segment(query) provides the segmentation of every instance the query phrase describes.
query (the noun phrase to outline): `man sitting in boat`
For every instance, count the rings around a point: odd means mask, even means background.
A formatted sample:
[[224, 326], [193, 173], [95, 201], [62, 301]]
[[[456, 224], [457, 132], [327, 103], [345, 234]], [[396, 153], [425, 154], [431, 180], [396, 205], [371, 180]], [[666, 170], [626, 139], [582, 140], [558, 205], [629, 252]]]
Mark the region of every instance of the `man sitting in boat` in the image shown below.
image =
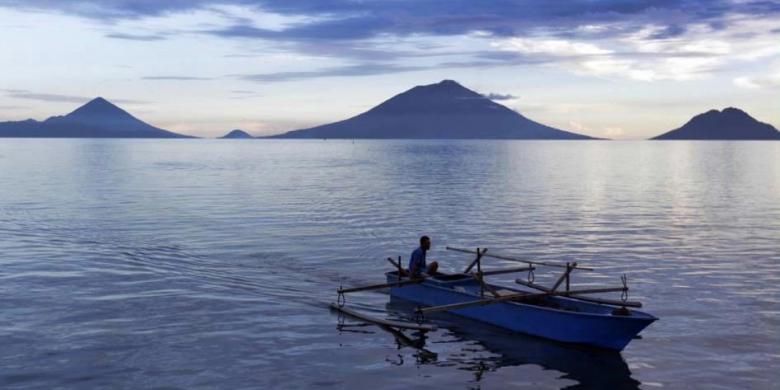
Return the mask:
[[424, 276], [433, 275], [437, 272], [438, 264], [436, 261], [432, 261], [430, 265], [426, 265], [426, 252], [430, 249], [431, 243], [429, 236], [422, 236], [420, 239], [420, 246], [412, 252], [409, 263], [409, 275], [414, 278]]

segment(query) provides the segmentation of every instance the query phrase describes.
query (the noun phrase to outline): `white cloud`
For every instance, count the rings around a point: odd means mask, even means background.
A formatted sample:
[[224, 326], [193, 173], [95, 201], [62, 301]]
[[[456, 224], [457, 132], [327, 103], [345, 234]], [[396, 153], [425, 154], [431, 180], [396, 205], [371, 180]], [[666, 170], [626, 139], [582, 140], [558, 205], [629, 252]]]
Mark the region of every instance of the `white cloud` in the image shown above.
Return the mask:
[[[743, 67], [742, 63], [748, 62], [752, 63], [780, 56], [780, 47], [777, 43], [777, 36], [770, 31], [776, 27], [776, 20], [735, 15], [727, 19], [726, 28], [716, 29], [707, 24], [695, 24], [686, 26], [685, 30], [675, 34], [667, 34], [668, 25], [649, 24], [637, 31], [626, 35], [592, 39], [566, 40], [542, 36], [534, 38], [522, 37], [505, 39], [491, 44], [500, 50], [516, 52], [532, 58], [536, 57], [580, 75], [589, 75], [606, 78], [613, 77], [647, 82], [667, 80], [678, 81], [696, 80], [715, 77], [717, 72]], [[776, 85], [775, 77], [745, 77], [733, 80], [735, 85], [748, 88]], [[587, 36], [587, 32], [600, 32], [616, 26], [594, 25], [584, 25], [577, 28]]]
[[760, 85], [755, 82], [752, 78], [745, 76], [740, 76], [742, 77], [738, 77], [733, 80], [734, 85], [735, 85], [742, 88], [752, 89], [756, 89], [760, 88]]
[[589, 127], [580, 122], [572, 120], [569, 120], [569, 125], [571, 129], [577, 132], [584, 132], [586, 133], [591, 132], [592, 129]]
[[524, 38], [511, 38], [503, 41], [492, 43], [493, 46], [505, 51], [511, 51], [526, 54], [543, 54], [555, 56], [592, 55], [600, 55], [612, 53], [611, 51], [599, 47], [594, 44], [560, 39], [546, 39]]
[[588, 25], [584, 25], [578, 26], [577, 30], [582, 32], [589, 33], [598, 33], [606, 31], [610, 28], [609, 27], [605, 25], [601, 25], [587, 24]]
[[751, 89], [774, 88], [780, 88], [780, 70], [778, 72], [764, 76], [758, 76], [754, 77], [748, 76], [744, 76], [736, 77], [733, 81], [734, 85], [742, 88]]

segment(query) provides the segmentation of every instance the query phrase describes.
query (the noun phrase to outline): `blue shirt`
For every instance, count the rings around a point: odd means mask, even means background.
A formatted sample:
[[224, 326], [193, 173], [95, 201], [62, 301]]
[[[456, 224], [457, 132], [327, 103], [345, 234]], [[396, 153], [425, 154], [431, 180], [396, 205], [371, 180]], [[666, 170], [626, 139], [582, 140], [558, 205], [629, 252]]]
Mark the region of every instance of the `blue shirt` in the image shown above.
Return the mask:
[[[414, 273], [415, 277], [419, 275], [423, 272], [427, 272], [426, 259], [426, 251], [421, 248], [423, 247], [419, 247], [412, 252], [409, 263], [409, 271]], [[412, 271], [416, 269], [416, 272]]]

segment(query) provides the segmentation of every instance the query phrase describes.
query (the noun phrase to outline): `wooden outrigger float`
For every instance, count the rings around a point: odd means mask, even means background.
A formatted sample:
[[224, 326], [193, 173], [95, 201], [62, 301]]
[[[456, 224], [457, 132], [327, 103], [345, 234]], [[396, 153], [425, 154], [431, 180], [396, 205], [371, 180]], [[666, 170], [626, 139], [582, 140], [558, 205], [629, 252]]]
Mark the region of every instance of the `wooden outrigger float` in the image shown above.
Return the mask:
[[[451, 274], [438, 273], [420, 278], [410, 278], [402, 267], [400, 260], [387, 259], [396, 269], [385, 274], [387, 283], [346, 289], [339, 288], [339, 301], [333, 308], [366, 321], [402, 329], [433, 330], [435, 325], [378, 319], [344, 308], [344, 293], [389, 288], [391, 296], [417, 303], [416, 314], [421, 321], [425, 314], [444, 311], [492, 324], [514, 331], [564, 342], [584, 344], [615, 350], [621, 350], [646, 327], [658, 319], [647, 313], [627, 308], [640, 308], [642, 303], [628, 300], [628, 288], [626, 276], [622, 276], [622, 287], [571, 289], [571, 276], [574, 270], [593, 270], [574, 263], [563, 264], [529, 261], [485, 253], [487, 249], [478, 248], [474, 251], [458, 248], [447, 247], [446, 249], [476, 255], [475, 259], [461, 273]], [[515, 283], [538, 291], [534, 292], [490, 284], [484, 280], [486, 276], [515, 272], [528, 272], [527, 280], [517, 279]], [[534, 283], [534, 272], [537, 266], [564, 268], [564, 272], [550, 288]], [[490, 257], [525, 263], [525, 267], [482, 271], [482, 257]], [[591, 297], [585, 295], [620, 291], [622, 299], [616, 300]]]

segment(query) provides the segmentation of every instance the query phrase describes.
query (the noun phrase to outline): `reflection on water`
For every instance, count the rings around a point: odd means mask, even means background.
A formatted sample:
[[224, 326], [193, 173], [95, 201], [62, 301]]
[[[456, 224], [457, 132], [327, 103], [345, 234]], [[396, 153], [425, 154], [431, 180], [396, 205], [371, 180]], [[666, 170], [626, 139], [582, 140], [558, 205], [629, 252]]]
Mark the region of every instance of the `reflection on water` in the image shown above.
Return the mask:
[[[114, 388], [137, 387], [204, 388], [507, 388], [555, 389], [570, 386], [589, 388], [773, 388], [780, 379], [776, 368], [780, 361], [780, 195], [780, 142], [667, 142], [361, 141], [61, 140], [2, 139], [0, 151], [0, 388]], [[574, 286], [604, 285], [604, 276], [629, 274], [632, 298], [645, 302], [647, 311], [662, 318], [617, 356], [542, 341], [444, 316], [438, 319], [445, 327], [421, 341], [410, 335], [398, 339], [375, 327], [332, 327], [337, 317], [327, 309], [337, 286], [383, 283], [387, 256], [408, 256], [423, 232], [433, 237], [432, 255], [446, 272], [465, 267], [464, 257], [443, 250], [444, 246], [482, 247], [511, 256], [554, 262], [576, 261], [601, 271], [576, 275]], [[347, 304], [378, 317], [394, 310], [386, 295], [368, 292], [352, 296]], [[511, 282], [512, 275], [498, 276], [496, 282]], [[541, 285], [554, 282], [538, 274]]]
[[[495, 371], [503, 367], [508, 367], [532, 364], [563, 373], [563, 378], [574, 380], [576, 384], [566, 387], [572, 389], [637, 389], [640, 383], [631, 377], [631, 372], [619, 352], [561, 343], [512, 332], [473, 320], [446, 313], [433, 313], [428, 316], [429, 320], [444, 327], [447, 340], [429, 340], [429, 336], [423, 332], [413, 332], [413, 339], [396, 330], [390, 331], [395, 337], [399, 345], [413, 348], [418, 351], [415, 355], [418, 364], [437, 364], [435, 349], [439, 343], [461, 343], [473, 340], [493, 354], [486, 357], [479, 354], [470, 354], [468, 350], [464, 351], [460, 369], [472, 371], [477, 383], [486, 372]], [[398, 298], [391, 297], [386, 307], [388, 313], [402, 319], [411, 319], [416, 305]], [[473, 344], [465, 348], [474, 349]]]

